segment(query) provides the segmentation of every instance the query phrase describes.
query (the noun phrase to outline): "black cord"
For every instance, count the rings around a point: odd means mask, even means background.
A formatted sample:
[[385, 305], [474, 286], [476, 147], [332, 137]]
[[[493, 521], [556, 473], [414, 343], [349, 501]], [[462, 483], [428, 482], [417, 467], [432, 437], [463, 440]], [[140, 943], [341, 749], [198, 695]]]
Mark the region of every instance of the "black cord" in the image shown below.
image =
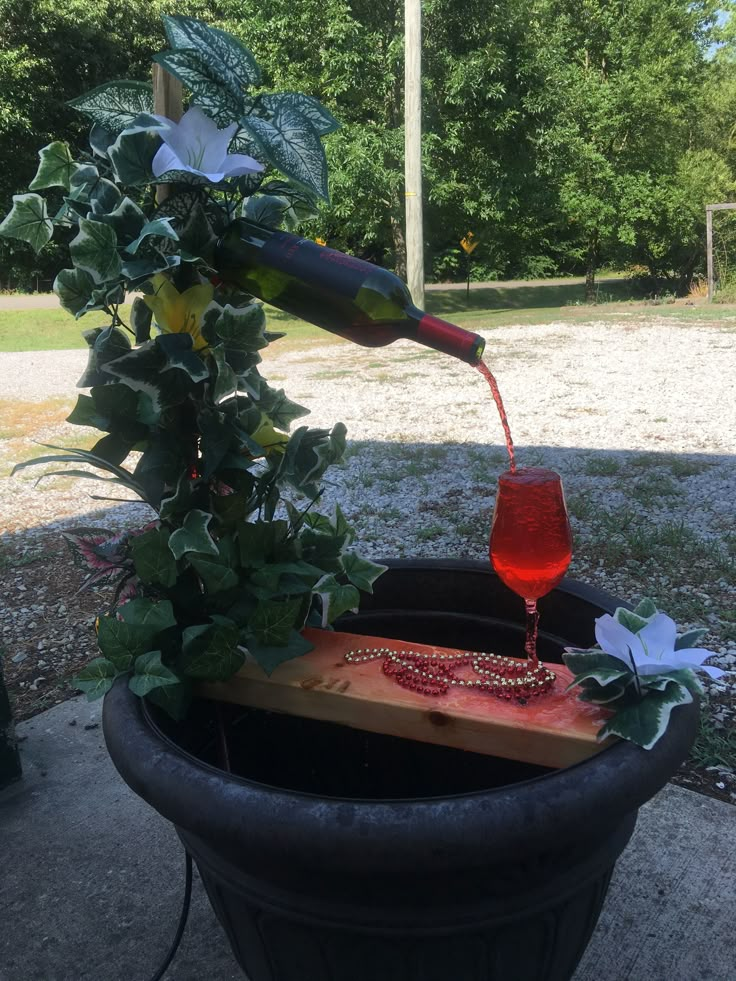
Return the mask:
[[178, 926], [172, 945], [163, 964], [151, 978], [150, 981], [160, 981], [170, 965], [179, 947], [184, 931], [189, 913], [191, 897], [193, 868], [192, 859], [188, 851], [185, 851], [185, 862], [186, 866], [184, 898]]

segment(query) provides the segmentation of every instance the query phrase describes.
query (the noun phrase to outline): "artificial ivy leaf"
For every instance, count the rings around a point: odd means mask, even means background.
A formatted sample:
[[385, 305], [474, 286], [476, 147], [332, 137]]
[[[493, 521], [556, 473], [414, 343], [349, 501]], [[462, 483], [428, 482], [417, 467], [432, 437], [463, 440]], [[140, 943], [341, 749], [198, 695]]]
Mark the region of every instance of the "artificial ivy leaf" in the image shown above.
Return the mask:
[[290, 208], [290, 202], [285, 197], [265, 194], [260, 194], [249, 198], [244, 201], [241, 213], [243, 217], [259, 223], [270, 228], [279, 228], [283, 223], [286, 214]]
[[141, 297], [136, 297], [133, 302], [130, 315], [130, 324], [135, 333], [135, 340], [137, 344], [143, 343], [149, 340], [151, 335], [152, 311]]
[[155, 341], [150, 341], [132, 350], [127, 354], [102, 367], [105, 372], [116, 377], [133, 391], [145, 393], [150, 400], [150, 411], [154, 416], [164, 409], [180, 404], [187, 398], [191, 391], [193, 383], [188, 375], [180, 370], [163, 370], [166, 366], [166, 353]]
[[266, 647], [280, 647], [288, 643], [291, 634], [297, 623], [302, 606], [301, 597], [279, 601], [269, 600], [259, 603], [248, 624], [248, 631], [258, 643]]
[[296, 489], [314, 499], [319, 492], [317, 483], [329, 466], [342, 460], [345, 447], [346, 427], [338, 422], [330, 433], [325, 430], [300, 427], [291, 436], [285, 452], [280, 473]]
[[71, 424], [105, 430], [109, 424], [109, 420], [101, 416], [98, 412], [94, 404], [94, 400], [89, 396], [81, 394], [77, 396], [77, 402], [74, 408], [65, 421]]
[[178, 679], [176, 684], [168, 684], [151, 690], [148, 694], [149, 701], [160, 707], [172, 718], [177, 721], [181, 721], [185, 718], [193, 696], [193, 684], [185, 679]]
[[179, 246], [183, 259], [188, 261], [197, 257], [205, 258], [212, 265], [214, 248], [217, 238], [204, 208], [199, 200], [195, 201], [189, 212], [181, 223], [181, 227], [179, 235]]
[[165, 431], [151, 433], [147, 446], [134, 471], [135, 478], [145, 489], [146, 500], [159, 506], [162, 497], [178, 480], [187, 463], [184, 457], [184, 447], [176, 441], [172, 441]]
[[208, 625], [202, 625], [185, 628], [183, 635], [183, 648], [181, 660], [181, 668], [184, 674], [190, 677], [208, 681], [226, 681], [241, 668], [245, 660], [245, 654], [239, 648], [239, 631], [237, 626], [229, 620]]
[[117, 240], [114, 228], [100, 222], [79, 218], [79, 232], [69, 245], [70, 253], [76, 267], [90, 274], [95, 283], [110, 281], [120, 275], [121, 263], [116, 247]]
[[135, 598], [125, 603], [119, 607], [117, 612], [124, 622], [131, 625], [145, 628], [155, 634], [168, 628], [176, 626], [176, 620], [171, 602], [167, 600], [155, 601], [148, 598]]
[[147, 279], [158, 272], [176, 267], [181, 261], [179, 255], [171, 255], [167, 256], [152, 248], [144, 258], [126, 260], [122, 265], [122, 274], [131, 281]]
[[49, 242], [53, 235], [53, 224], [47, 213], [46, 201], [39, 195], [32, 193], [13, 195], [13, 205], [11, 211], [0, 224], [0, 236], [27, 241], [37, 254]]
[[183, 371], [195, 384], [209, 378], [209, 370], [202, 358], [193, 352], [193, 340], [191, 335], [187, 333], [177, 333], [175, 334], [161, 334], [156, 337], [154, 343], [162, 352], [164, 356], [164, 361], [160, 370], [164, 372], [176, 369]]
[[59, 186], [69, 190], [71, 176], [77, 166], [72, 157], [68, 146], [65, 142], [55, 141], [42, 148], [38, 153], [40, 160], [37, 172], [29, 186], [30, 191]]
[[258, 568], [273, 560], [280, 546], [288, 540], [289, 528], [287, 521], [281, 520], [277, 521], [242, 521], [238, 526], [238, 543], [240, 551], [240, 565], [245, 568]]
[[105, 224], [109, 225], [114, 229], [118, 241], [122, 243], [131, 241], [137, 237], [146, 223], [146, 217], [144, 213], [129, 197], [125, 196], [120, 201], [115, 209], [108, 214], [99, 216], [99, 220]]
[[92, 451], [96, 456], [109, 462], [115, 465], [121, 465], [127, 458], [136, 443], [125, 438], [123, 434], [116, 432], [112, 432], [98, 440], [93, 447]]
[[187, 473], [183, 473], [179, 477], [175, 491], [167, 496], [162, 498], [159, 512], [162, 520], [169, 520], [180, 514], [184, 514], [191, 510], [192, 494], [192, 484]]
[[127, 353], [131, 350], [131, 344], [126, 335], [119, 329], [110, 326], [89, 331], [84, 331], [83, 335], [90, 347], [88, 362], [85, 372], [77, 383], [77, 387], [103, 386], [110, 379], [101, 370], [103, 365], [113, 361]]
[[175, 585], [177, 577], [177, 571], [175, 558], [170, 547], [170, 543], [177, 531], [169, 537], [169, 533], [166, 529], [158, 528], [149, 531], [133, 539], [131, 543], [134, 564], [136, 572], [143, 583], [158, 584], [170, 588]]
[[212, 396], [215, 403], [219, 403], [233, 396], [237, 391], [237, 378], [234, 371], [227, 362], [225, 349], [223, 345], [217, 345], [210, 348], [208, 352], [216, 367], [216, 379]]
[[266, 347], [267, 343], [263, 334], [266, 320], [263, 308], [258, 302], [242, 307], [234, 307], [228, 304], [224, 307], [215, 323], [214, 328], [219, 336], [225, 343], [228, 348], [248, 352], [254, 352]]
[[201, 434], [200, 446], [201, 458], [200, 468], [203, 479], [209, 480], [225, 458], [236, 434], [232, 423], [221, 413], [216, 410], [206, 409], [198, 414], [197, 421]]
[[193, 509], [187, 515], [181, 527], [172, 533], [168, 543], [171, 552], [176, 559], [180, 559], [185, 553], [192, 552], [219, 556], [217, 545], [208, 531], [208, 526], [212, 518], [211, 514], [198, 509]]
[[359, 591], [352, 585], [345, 585], [338, 582], [334, 575], [328, 575], [315, 585], [314, 591], [322, 600], [322, 628], [326, 627], [337, 619], [342, 614], [349, 611], [357, 611], [360, 600]]
[[369, 593], [373, 593], [373, 584], [383, 572], [387, 570], [387, 566], [372, 562], [353, 553], [347, 553], [342, 556], [344, 570], [351, 583], [359, 589]]
[[161, 650], [155, 650], [143, 654], [135, 660], [134, 673], [130, 679], [129, 686], [132, 692], [141, 697], [148, 695], [152, 691], [162, 687], [179, 684], [180, 678], [161, 662]]
[[[627, 684], [621, 683], [610, 683], [604, 686], [600, 685], [593, 679], [587, 679], [580, 684], [580, 690], [577, 696], [579, 700], [600, 705], [608, 705], [621, 699], [627, 689]], [[633, 674], [630, 679], [633, 683]]]
[[260, 83], [260, 70], [251, 52], [238, 40], [220, 29], [211, 27], [196, 19], [176, 15], [163, 17], [165, 32], [171, 48], [178, 50], [194, 50], [208, 63], [221, 82], [236, 95], [240, 95], [244, 87]]
[[271, 674], [279, 664], [308, 653], [314, 649], [314, 645], [294, 629], [289, 634], [285, 644], [281, 646], [270, 646], [261, 644], [254, 638], [250, 638], [247, 642], [248, 651], [267, 675]]
[[708, 632], [707, 628], [695, 628], [677, 637], [673, 650], [680, 650], [697, 647], [704, 637]]
[[651, 598], [644, 597], [634, 609], [634, 613], [638, 616], [648, 621], [658, 613], [657, 607]]
[[192, 94], [192, 101], [221, 126], [228, 125], [239, 119], [245, 108], [244, 96], [239, 92], [234, 92], [221, 81], [218, 71], [199, 50], [190, 49], [164, 52], [154, 55], [153, 60], [184, 84]]
[[592, 649], [588, 651], [573, 650], [563, 654], [563, 659], [565, 664], [577, 680], [578, 675], [584, 675], [588, 677], [595, 677], [596, 673], [608, 674], [617, 672], [633, 674], [633, 668], [629, 668], [619, 659], [598, 649]]
[[275, 115], [281, 108], [289, 108], [297, 111], [307, 118], [314, 128], [318, 135], [322, 136], [333, 132], [339, 128], [340, 124], [330, 112], [314, 97], [299, 93], [285, 93], [260, 95], [258, 102]]
[[140, 114], [154, 112], [153, 92], [150, 84], [137, 81], [112, 81], [96, 88], [82, 96], [70, 101], [68, 105], [89, 116], [95, 123], [104, 128], [110, 133], [116, 135], [131, 125]]
[[86, 693], [88, 702], [104, 696], [111, 688], [118, 673], [113, 663], [105, 658], [96, 658], [84, 667], [72, 680], [73, 685]]
[[87, 304], [90, 300], [94, 284], [92, 278], [82, 269], [63, 269], [54, 280], [53, 291], [58, 297], [63, 308], [77, 317], [82, 316], [86, 311]]
[[295, 108], [285, 105], [278, 107], [270, 122], [255, 116], [243, 116], [239, 122], [257, 142], [262, 155], [275, 167], [288, 177], [325, 200], [329, 200], [327, 180], [327, 163], [324, 150], [318, 134], [310, 120]]
[[89, 140], [91, 148], [95, 154], [103, 158], [107, 158], [109, 146], [115, 141], [115, 134], [98, 123], [93, 123], [90, 132]]
[[165, 218], [160, 218], [146, 223], [143, 227], [138, 237], [126, 247], [125, 251], [131, 255], [135, 254], [143, 241], [149, 236], [161, 237], [177, 241], [179, 237], [177, 233], [171, 226], [171, 219]]
[[123, 185], [136, 185], [148, 183], [153, 180], [152, 161], [160, 145], [160, 138], [156, 132], [146, 129], [135, 128], [125, 130], [119, 134], [116, 140], [109, 148], [109, 156], [117, 178]]
[[237, 586], [239, 581], [236, 571], [223, 562], [221, 556], [216, 558], [193, 553], [189, 555], [190, 564], [196, 569], [200, 576], [208, 593], [214, 594]]
[[649, 750], [659, 740], [666, 730], [672, 710], [678, 705], [691, 703], [694, 699], [687, 688], [672, 679], [662, 691], [647, 689], [645, 697], [635, 703], [617, 710], [615, 715], [604, 724], [597, 736], [599, 742], [610, 735], [616, 735]]
[[119, 620], [116, 616], [107, 616], [99, 618], [97, 639], [101, 652], [106, 659], [113, 663], [117, 671], [121, 673], [130, 669], [135, 658], [149, 649], [152, 639], [157, 631], [150, 626], [136, 625]]

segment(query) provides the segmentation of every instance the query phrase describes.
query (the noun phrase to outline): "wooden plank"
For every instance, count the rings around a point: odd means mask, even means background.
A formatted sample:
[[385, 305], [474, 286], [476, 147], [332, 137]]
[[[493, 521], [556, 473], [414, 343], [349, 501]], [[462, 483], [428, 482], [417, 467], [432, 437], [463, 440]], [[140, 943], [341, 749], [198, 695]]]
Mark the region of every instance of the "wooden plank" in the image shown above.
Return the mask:
[[706, 249], [707, 253], [706, 257], [707, 261], [707, 299], [709, 303], [713, 301], [714, 287], [713, 245], [713, 219], [712, 214], [714, 206], [707, 206], [706, 211]]
[[385, 647], [423, 652], [456, 653], [448, 649], [345, 633], [306, 629], [304, 633], [316, 646], [308, 655], [281, 664], [269, 678], [255, 663], [249, 663], [227, 683], [202, 684], [198, 690], [205, 697], [344, 725], [555, 768], [571, 765], [597, 753], [602, 746], [596, 742], [596, 732], [610, 715], [605, 709], [578, 701], [574, 691], [564, 692], [572, 677], [566, 667], [555, 665], [556, 680], [552, 691], [528, 700], [526, 705], [454, 686], [445, 696], [431, 697], [402, 688], [384, 674], [379, 661], [350, 664], [344, 660], [346, 652], [360, 648]]
[[720, 204], [716, 204], [706, 205], [706, 211], [710, 212], [722, 210], [736, 210], [736, 203], [722, 203]]
[[[182, 83], [158, 64], [154, 62], [152, 79], [153, 83], [154, 113], [165, 117], [179, 123], [183, 113], [183, 92]], [[169, 184], [159, 184], [156, 188], [156, 201], [159, 205], [169, 196], [171, 188]]]

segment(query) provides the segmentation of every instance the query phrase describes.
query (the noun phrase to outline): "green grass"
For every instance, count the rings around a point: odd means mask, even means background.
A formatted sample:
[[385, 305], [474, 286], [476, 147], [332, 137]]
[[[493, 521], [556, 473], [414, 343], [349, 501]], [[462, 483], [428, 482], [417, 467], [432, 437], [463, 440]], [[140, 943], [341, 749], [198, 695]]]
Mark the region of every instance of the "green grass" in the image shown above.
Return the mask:
[[[637, 286], [633, 281], [622, 278], [602, 283], [599, 295], [608, 301], [589, 306], [584, 303], [584, 286], [578, 282], [498, 288], [472, 289], [468, 298], [464, 290], [433, 290], [426, 293], [426, 310], [471, 330], [486, 330], [513, 324], [530, 325], [562, 320], [569, 323], [597, 320], [620, 319], [622, 314], [648, 314], [686, 321], [695, 319], [719, 322], [733, 320], [736, 315], [736, 306], [687, 306], [675, 304], [653, 306], [636, 294]], [[90, 313], [78, 321], [61, 309], [40, 309], [36, 310], [0, 311], [0, 352], [9, 352], [82, 348], [86, 346], [81, 331], [104, 324], [104, 314]], [[267, 308], [269, 329], [287, 333], [272, 349], [273, 353], [312, 345], [317, 339], [321, 343], [346, 343], [339, 338], [271, 307]], [[417, 352], [416, 358], [432, 356], [431, 352]], [[130, 307], [122, 307], [121, 314], [126, 320]], [[381, 362], [371, 361], [370, 367], [381, 368]], [[723, 322], [722, 330], [730, 330], [732, 325]]]

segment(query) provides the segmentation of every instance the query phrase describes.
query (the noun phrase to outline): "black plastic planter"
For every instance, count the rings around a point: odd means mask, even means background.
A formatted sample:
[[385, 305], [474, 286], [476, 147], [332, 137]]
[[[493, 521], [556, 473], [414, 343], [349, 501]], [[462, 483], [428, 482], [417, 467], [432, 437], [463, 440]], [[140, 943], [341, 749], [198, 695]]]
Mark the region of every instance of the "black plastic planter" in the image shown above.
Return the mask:
[[[664, 738], [649, 753], [622, 742], [575, 766], [555, 771], [271, 713], [230, 709], [227, 729], [233, 775], [218, 770], [214, 707], [203, 702], [184, 728], [164, 719], [118, 683], [105, 699], [104, 735], [114, 762], [128, 785], [174, 824], [195, 861], [236, 956], [250, 981], [562, 981], [571, 977], [595, 926], [615, 863], [633, 831], [638, 808], [664, 785], [688, 752], [697, 726], [697, 706], [677, 708]], [[523, 646], [523, 605], [483, 564], [452, 561], [393, 562], [362, 612], [342, 625], [356, 632], [519, 654]], [[592, 642], [594, 618], [617, 605], [610, 596], [568, 580], [542, 602], [541, 655], [559, 661], [563, 643], [581, 647]]]

